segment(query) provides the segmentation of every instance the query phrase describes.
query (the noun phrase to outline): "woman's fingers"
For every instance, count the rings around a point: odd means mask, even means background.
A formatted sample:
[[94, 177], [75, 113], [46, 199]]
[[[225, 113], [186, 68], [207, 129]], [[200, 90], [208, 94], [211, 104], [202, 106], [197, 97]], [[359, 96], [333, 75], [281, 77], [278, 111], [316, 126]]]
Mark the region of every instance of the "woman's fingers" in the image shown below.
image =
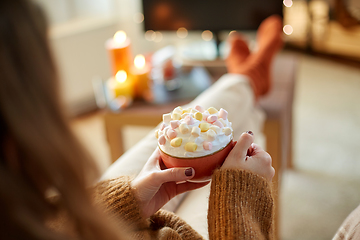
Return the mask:
[[189, 167], [190, 168], [173, 168], [162, 170], [156, 173], [156, 178], [160, 185], [167, 182], [181, 182], [186, 181], [194, 177], [195, 173], [195, 171], [193, 168]]
[[240, 159], [245, 159], [246, 155], [247, 157], [247, 152], [254, 140], [252, 135], [246, 132], [247, 133], [242, 133], [242, 134], [237, 142], [237, 143], [232, 150], [229, 155], [232, 157], [234, 157]]

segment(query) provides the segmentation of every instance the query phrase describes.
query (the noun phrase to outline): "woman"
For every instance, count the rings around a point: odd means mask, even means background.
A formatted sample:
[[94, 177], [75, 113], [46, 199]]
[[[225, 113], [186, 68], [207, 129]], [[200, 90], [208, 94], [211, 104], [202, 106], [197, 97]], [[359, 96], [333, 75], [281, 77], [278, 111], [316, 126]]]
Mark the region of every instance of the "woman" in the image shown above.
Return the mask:
[[[99, 182], [92, 189], [86, 188], [96, 183], [99, 176], [92, 159], [74, 136], [63, 113], [58, 90], [58, 77], [47, 39], [47, 29], [42, 12], [32, 2], [25, 0], [1, 0], [0, 5], [0, 193], [0, 239], [182, 239], [201, 239], [200, 235], [174, 214], [157, 210], [178, 193], [204, 186], [206, 183], [196, 184], [192, 183], [174, 184], [177, 182], [190, 179], [194, 174], [193, 170], [185, 172], [185, 169], [161, 170], [159, 166], [161, 162], [157, 149], [151, 156], [140, 175], [132, 181], [125, 177]], [[213, 207], [209, 208], [209, 234], [212, 239], [232, 239], [236, 237], [249, 238], [272, 238], [272, 200], [269, 182], [274, 174], [269, 155], [253, 142], [252, 132], [243, 134], [221, 168], [215, 172], [211, 185], [210, 206], [217, 206], [224, 202], [230, 208], [220, 209]], [[262, 95], [269, 86], [269, 81], [258, 83], [249, 66], [245, 71], [229, 64], [229, 71], [238, 74], [247, 74], [251, 77], [246, 84], [248, 89], [252, 86], [255, 95]], [[231, 62], [250, 62], [259, 63], [257, 57], [240, 55], [238, 50], [243, 47], [244, 42], [238, 38], [233, 41], [233, 51], [229, 58]], [[269, 48], [267, 43], [261, 45], [265, 51]], [[230, 211], [237, 205], [244, 207]]]

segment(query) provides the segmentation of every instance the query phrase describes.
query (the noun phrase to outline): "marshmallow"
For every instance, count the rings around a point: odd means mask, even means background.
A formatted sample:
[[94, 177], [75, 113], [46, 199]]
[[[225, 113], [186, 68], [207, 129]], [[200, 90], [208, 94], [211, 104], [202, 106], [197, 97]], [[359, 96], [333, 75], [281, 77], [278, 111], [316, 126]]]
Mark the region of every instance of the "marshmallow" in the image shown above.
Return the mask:
[[182, 134], [186, 134], [190, 132], [190, 130], [187, 124], [185, 123], [181, 123], [179, 127], [180, 133]]
[[197, 148], [197, 144], [193, 142], [188, 142], [187, 144], [186, 142], [185, 149], [186, 151], [191, 152], [195, 152]]
[[206, 121], [207, 121], [207, 118], [211, 115], [207, 113], [203, 113], [203, 120]]
[[225, 120], [227, 119], [228, 113], [227, 111], [222, 108], [221, 108], [219, 112], [219, 118], [221, 118]]
[[[216, 121], [212, 124], [214, 125], [220, 127], [218, 128], [223, 128], [224, 126], [221, 121]], [[220, 120], [221, 120], [221, 119], [220, 118]]]
[[182, 143], [182, 138], [178, 138], [180, 137], [176, 138], [175, 138], [171, 140], [170, 145], [173, 147], [180, 147]]
[[183, 111], [184, 110], [180, 107], [176, 107], [173, 111], [173, 113], [177, 113], [181, 115]]
[[203, 114], [199, 112], [197, 112], [194, 114], [194, 118], [198, 120], [199, 121], [203, 120]]
[[207, 122], [211, 123], [215, 123], [213, 122], [217, 121], [218, 117], [214, 115], [210, 115], [207, 119]]
[[187, 116], [191, 114], [188, 113], [185, 113], [181, 115], [182, 120], [183, 119]]
[[205, 111], [205, 110], [202, 106], [198, 105], [197, 104], [194, 108], [200, 112], [201, 112], [201, 113]]
[[206, 150], [211, 150], [212, 148], [212, 143], [207, 141], [204, 141], [203, 144], [203, 148]]
[[200, 129], [200, 128], [196, 126], [192, 128], [191, 135], [195, 137], [199, 137], [200, 135], [201, 130]]
[[232, 132], [231, 128], [227, 127], [223, 129], [223, 133], [224, 132], [226, 136], [229, 136]]
[[192, 108], [186, 108], [188, 109], [184, 109], [182, 113], [190, 113], [191, 109]]
[[165, 145], [166, 141], [166, 139], [164, 135], [161, 135], [158, 140], [158, 143], [161, 145]]
[[200, 123], [199, 127], [201, 130], [201, 132], [205, 132], [209, 130], [210, 126], [208, 123], [204, 122], [202, 123]]
[[172, 121], [170, 121], [170, 125], [172, 129], [176, 129], [180, 124], [180, 121], [176, 120]]
[[181, 115], [178, 113], [174, 112], [171, 116], [171, 119], [176, 120], [180, 120], [181, 119]]
[[212, 130], [217, 134], [221, 133], [221, 128], [219, 126], [213, 125], [209, 128]]
[[174, 129], [170, 129], [167, 131], [167, 135], [169, 139], [172, 139], [176, 137], [177, 135], [176, 131], [172, 130]]
[[218, 110], [216, 108], [212, 107], [208, 108], [207, 110], [210, 114], [214, 114], [218, 112]]
[[191, 116], [186, 116], [184, 119], [186, 124], [188, 125], [192, 125], [196, 122], [195, 121]]
[[168, 124], [171, 120], [171, 114], [169, 113], [167, 114], [163, 114], [163, 122]]
[[156, 130], [155, 132], [155, 136], [158, 140], [159, 136], [159, 130]]
[[165, 122], [164, 124], [163, 122], [160, 126], [160, 131], [162, 131], [166, 126]]
[[193, 108], [192, 108], [190, 112], [190, 113], [194, 113], [193, 114], [197, 112], [199, 112], [199, 111]]
[[219, 118], [218, 121], [220, 121], [223, 125], [224, 126], [228, 125], [227, 124], [225, 120], [221, 118]]
[[210, 141], [214, 141], [216, 137], [216, 133], [212, 130], [211, 129], [207, 131], [207, 139]]

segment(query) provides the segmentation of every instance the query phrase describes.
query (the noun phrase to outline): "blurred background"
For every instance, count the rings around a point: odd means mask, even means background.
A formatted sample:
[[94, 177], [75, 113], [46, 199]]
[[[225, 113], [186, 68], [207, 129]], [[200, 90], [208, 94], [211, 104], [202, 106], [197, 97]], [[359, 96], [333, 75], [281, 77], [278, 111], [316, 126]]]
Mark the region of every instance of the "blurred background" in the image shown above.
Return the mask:
[[[295, 56], [298, 60], [295, 86], [293, 112], [293, 159], [294, 167], [284, 172], [280, 193], [281, 203], [281, 238], [289, 240], [302, 239], [331, 239], [337, 229], [348, 214], [360, 203], [360, 103], [360, 3], [356, 0], [319, 0], [313, 1], [289, 0], [265, 1], [263, 3], [276, 5], [274, 12], [279, 10], [283, 13], [285, 47], [282, 52]], [[131, 51], [133, 56], [140, 54], [152, 54], [171, 45], [177, 54], [181, 54], [182, 64], [224, 64], [218, 61], [216, 45], [220, 45], [220, 58], [226, 56], [226, 47], [223, 42], [231, 30], [240, 30], [235, 27], [231, 29], [222, 29], [210, 23], [207, 29], [190, 30], [192, 24], [187, 28], [176, 25], [166, 26], [152, 26], [146, 19], [152, 17], [145, 10], [158, 5], [149, 2], [144, 5], [138, 0], [36, 0], [46, 10], [51, 26], [50, 36], [61, 76], [61, 90], [65, 105], [72, 117], [72, 125], [99, 164], [100, 169], [104, 171], [111, 162], [102, 116], [104, 109], [99, 109], [94, 92], [94, 79], [109, 79], [112, 75], [112, 64], [105, 43], [119, 30], [125, 31], [131, 42]], [[129, 149], [153, 128], [129, 126], [124, 133], [125, 149]], [[240, 31], [247, 36], [251, 48], [256, 49], [254, 25], [259, 24], [255, 21], [241, 27]], [[214, 13], [214, 19], [220, 19], [224, 16]]]

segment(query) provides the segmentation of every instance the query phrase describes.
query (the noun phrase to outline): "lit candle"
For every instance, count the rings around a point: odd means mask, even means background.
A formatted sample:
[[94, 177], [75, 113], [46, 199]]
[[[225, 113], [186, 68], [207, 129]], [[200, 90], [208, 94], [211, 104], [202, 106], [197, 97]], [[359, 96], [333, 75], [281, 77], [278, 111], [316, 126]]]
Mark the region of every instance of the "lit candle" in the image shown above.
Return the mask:
[[116, 32], [113, 38], [106, 41], [106, 47], [109, 53], [110, 57], [111, 65], [112, 63], [113, 76], [119, 72], [117, 71], [123, 70], [127, 72], [129, 71], [131, 63], [132, 56], [130, 46], [130, 39], [125, 35], [127, 34], [123, 31], [120, 31]]
[[145, 57], [140, 54], [135, 57], [134, 61], [134, 65], [131, 72], [134, 77], [134, 80], [135, 94], [137, 97], [144, 98], [144, 95], [148, 95], [150, 90], [150, 80], [149, 75], [150, 71], [150, 67], [146, 62]]
[[133, 95], [133, 85], [131, 80], [127, 74], [124, 70], [121, 70], [116, 73], [115, 78], [112, 77], [108, 82], [108, 86], [111, 91], [114, 95], [115, 98], [121, 96], [128, 97], [126, 98], [132, 99]]

